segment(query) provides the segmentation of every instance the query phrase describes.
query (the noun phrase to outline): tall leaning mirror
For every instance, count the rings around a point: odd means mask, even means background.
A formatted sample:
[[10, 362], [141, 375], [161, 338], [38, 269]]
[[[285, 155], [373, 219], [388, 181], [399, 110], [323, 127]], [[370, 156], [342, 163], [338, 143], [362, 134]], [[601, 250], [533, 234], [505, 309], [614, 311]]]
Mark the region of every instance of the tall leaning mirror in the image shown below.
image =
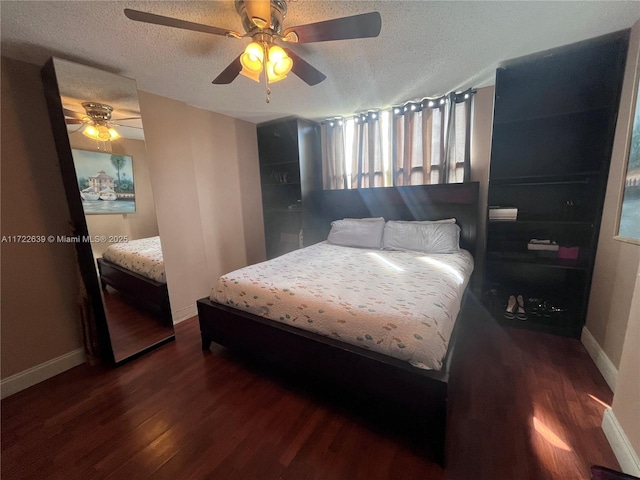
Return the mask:
[[74, 236], [71, 241], [76, 243], [81, 273], [86, 293], [82, 308], [83, 336], [89, 353], [118, 364], [136, 357], [175, 338], [164, 268], [163, 256], [156, 217], [136, 85], [134, 80], [54, 57], [43, 67], [43, 78], [64, 184], [73, 224]]

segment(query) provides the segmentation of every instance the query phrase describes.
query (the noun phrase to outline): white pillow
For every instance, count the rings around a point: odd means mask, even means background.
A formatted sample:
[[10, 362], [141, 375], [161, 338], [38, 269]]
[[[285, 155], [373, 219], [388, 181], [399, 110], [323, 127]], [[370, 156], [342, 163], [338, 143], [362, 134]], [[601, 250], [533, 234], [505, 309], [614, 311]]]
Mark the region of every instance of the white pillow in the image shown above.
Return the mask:
[[428, 253], [455, 253], [460, 251], [459, 242], [460, 230], [459, 226], [454, 223], [431, 223], [390, 221], [386, 223], [383, 234], [383, 249], [388, 250], [407, 250], [418, 251]]
[[380, 249], [382, 244], [382, 237], [385, 225], [385, 219], [381, 217], [377, 218], [349, 219], [336, 220], [331, 223], [331, 229], [327, 239], [330, 243], [338, 245], [354, 247]]

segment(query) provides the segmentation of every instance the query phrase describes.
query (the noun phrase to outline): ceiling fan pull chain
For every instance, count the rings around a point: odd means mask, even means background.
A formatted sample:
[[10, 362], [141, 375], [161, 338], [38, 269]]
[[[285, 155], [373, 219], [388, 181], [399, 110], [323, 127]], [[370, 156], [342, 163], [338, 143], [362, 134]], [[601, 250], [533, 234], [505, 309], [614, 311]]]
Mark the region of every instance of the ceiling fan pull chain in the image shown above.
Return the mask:
[[269, 87], [269, 83], [267, 71], [267, 66], [269, 58], [268, 57], [268, 49], [266, 43], [263, 43], [264, 56], [263, 59], [263, 71], [265, 84], [266, 96], [266, 103], [269, 104], [270, 102], [270, 97], [271, 91]]

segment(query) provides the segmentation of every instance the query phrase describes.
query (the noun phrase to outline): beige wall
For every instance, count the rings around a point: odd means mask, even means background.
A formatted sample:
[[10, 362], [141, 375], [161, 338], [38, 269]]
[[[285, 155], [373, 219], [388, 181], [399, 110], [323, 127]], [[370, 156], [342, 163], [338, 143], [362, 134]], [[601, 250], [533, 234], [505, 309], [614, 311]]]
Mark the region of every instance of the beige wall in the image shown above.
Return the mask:
[[471, 180], [480, 182], [478, 222], [478, 248], [476, 264], [476, 272], [481, 273], [484, 267], [483, 260], [486, 242], [487, 200], [490, 159], [494, 95], [495, 88], [491, 86], [478, 89], [474, 98], [473, 115], [473, 126], [471, 142]]
[[[243, 191], [260, 191], [257, 151], [257, 136], [255, 126], [226, 116], [190, 107], [184, 103], [139, 91], [141, 110], [143, 115], [151, 181], [156, 203], [156, 210], [165, 259], [165, 266], [174, 319], [178, 321], [193, 313], [196, 299], [208, 296], [216, 277], [247, 264], [247, 259], [258, 261], [264, 259], [264, 239], [261, 204], [255, 194], [245, 200], [242, 196]], [[244, 225], [259, 226], [245, 232]], [[236, 138], [242, 138], [242, 143], [236, 145]]]
[[237, 120], [236, 125], [236, 144], [238, 151], [238, 161], [240, 176], [240, 185], [242, 200], [242, 210], [245, 239], [247, 264], [254, 264], [266, 260], [266, 251], [264, 235], [264, 228], [262, 210], [262, 198], [258, 154], [257, 133], [255, 125]]
[[640, 456], [640, 375], [638, 371], [640, 364], [640, 299], [639, 284], [640, 246], [614, 239], [616, 225], [624, 180], [636, 93], [640, 71], [639, 59], [640, 51], [640, 20], [632, 28], [628, 55], [608, 182], [587, 318], [586, 327], [606, 355], [618, 370], [613, 406], [613, 413], [636, 453]]
[[640, 375], [639, 371], [640, 365], [640, 267], [636, 276], [635, 287], [628, 322], [628, 327], [622, 353], [616, 390], [612, 407], [615, 416], [625, 433], [637, 455], [640, 457]]
[[[131, 239], [145, 238], [158, 235], [158, 230], [154, 203], [145, 144], [144, 140], [122, 139], [112, 143], [112, 153], [127, 155], [133, 157], [133, 169], [135, 186], [136, 212], [127, 214], [112, 214], [86, 215], [88, 230], [91, 236], [103, 235], [107, 237], [123, 235]], [[87, 150], [95, 150], [96, 142], [78, 132], [69, 136], [72, 148]], [[94, 257], [100, 257], [111, 242], [104, 243], [91, 243]]]
[[638, 81], [638, 56], [640, 49], [640, 24], [636, 23], [632, 30], [613, 150], [593, 278], [586, 323], [586, 327], [616, 368], [619, 368], [624, 340], [626, 334], [636, 274], [640, 260], [640, 246], [614, 239], [617, 218], [625, 173], [636, 88]]
[[[70, 218], [44, 96], [39, 67], [2, 57], [1, 82], [1, 225], [2, 235], [71, 235]], [[76, 302], [79, 289], [77, 267], [74, 245], [67, 243], [21, 244], [2, 243], [1, 298], [1, 378], [5, 378], [82, 347], [79, 328], [80, 318]], [[27, 136], [26, 131], [38, 133]]]

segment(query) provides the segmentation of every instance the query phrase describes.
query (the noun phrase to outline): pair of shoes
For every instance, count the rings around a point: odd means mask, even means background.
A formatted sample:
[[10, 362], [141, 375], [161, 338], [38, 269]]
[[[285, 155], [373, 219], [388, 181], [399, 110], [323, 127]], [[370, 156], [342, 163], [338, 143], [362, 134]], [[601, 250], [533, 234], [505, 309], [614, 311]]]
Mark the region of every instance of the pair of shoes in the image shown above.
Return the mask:
[[510, 295], [504, 314], [504, 318], [511, 319], [516, 318], [520, 320], [527, 320], [527, 315], [524, 306], [524, 301], [522, 295], [516, 295], [518, 296]]
[[530, 313], [535, 317], [540, 317], [545, 319], [564, 320], [568, 314], [567, 308], [560, 306], [556, 306], [549, 301], [537, 298], [528, 298]]

